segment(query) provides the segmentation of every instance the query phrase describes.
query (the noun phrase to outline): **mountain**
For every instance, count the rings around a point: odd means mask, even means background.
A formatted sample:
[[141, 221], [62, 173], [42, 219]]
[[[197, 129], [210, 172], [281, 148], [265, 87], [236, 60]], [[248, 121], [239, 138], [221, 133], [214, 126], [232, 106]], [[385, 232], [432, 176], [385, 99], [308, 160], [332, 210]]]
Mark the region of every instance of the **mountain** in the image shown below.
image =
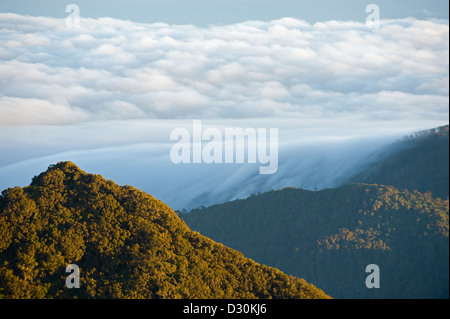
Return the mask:
[[423, 131], [408, 136], [386, 148], [384, 152], [380, 155], [380, 159], [355, 176], [350, 178], [346, 183], [374, 183], [393, 186], [400, 189], [417, 190], [421, 192], [431, 191], [434, 197], [448, 198], [449, 194], [449, 125]]
[[[275, 267], [294, 276], [299, 275], [323, 289], [335, 298], [449, 298], [449, 202], [418, 191], [399, 190], [390, 186], [355, 184], [318, 191], [313, 191], [291, 188], [268, 192], [245, 199], [193, 210], [189, 213], [180, 215], [191, 228], [215, 240], [240, 251], [257, 262]], [[380, 272], [380, 289], [368, 289], [364, 283], [369, 274], [364, 271], [369, 264], [378, 264]]]
[[[60, 162], [34, 178], [29, 186], [23, 188], [17, 187], [5, 190], [0, 197], [0, 297], [7, 298], [329, 298], [323, 291], [301, 279], [289, 276], [276, 269], [259, 264], [245, 257], [242, 253], [224, 246], [189, 229], [173, 210], [150, 195], [129, 186], [122, 187], [98, 175], [87, 174], [71, 162]], [[68, 264], [76, 264], [80, 270], [80, 287], [69, 289], [64, 284], [68, 275], [65, 271]]]

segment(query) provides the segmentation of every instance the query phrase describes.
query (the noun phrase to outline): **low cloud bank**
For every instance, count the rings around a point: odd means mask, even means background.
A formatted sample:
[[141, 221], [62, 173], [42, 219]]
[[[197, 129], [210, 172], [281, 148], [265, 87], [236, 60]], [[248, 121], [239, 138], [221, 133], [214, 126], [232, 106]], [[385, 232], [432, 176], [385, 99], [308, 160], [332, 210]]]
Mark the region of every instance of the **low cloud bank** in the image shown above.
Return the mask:
[[354, 117], [361, 121], [382, 120], [415, 120], [420, 118], [439, 119], [448, 118], [448, 21], [427, 21], [412, 19], [382, 20], [380, 28], [369, 29], [364, 23], [348, 21], [330, 21], [311, 24], [301, 20], [286, 18], [267, 22], [251, 21], [222, 26], [201, 27], [190, 25], [171, 25], [163, 23], [144, 24], [108, 18], [91, 19], [81, 18], [79, 29], [67, 29], [64, 19], [25, 16], [9, 13], [0, 13], [0, 125], [60, 125], [97, 121], [151, 118], [165, 119], [206, 118], [247, 118], [264, 117], [313, 119]]

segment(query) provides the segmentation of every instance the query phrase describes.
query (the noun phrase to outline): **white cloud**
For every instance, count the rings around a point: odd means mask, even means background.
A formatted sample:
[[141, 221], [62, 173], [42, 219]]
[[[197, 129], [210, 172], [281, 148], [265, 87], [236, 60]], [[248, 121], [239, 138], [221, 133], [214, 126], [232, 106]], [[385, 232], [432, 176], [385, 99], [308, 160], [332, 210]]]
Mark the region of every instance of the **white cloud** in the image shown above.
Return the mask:
[[[135, 117], [148, 118], [229, 118], [273, 116], [283, 118], [300, 116], [315, 119], [332, 115], [338, 120], [351, 113], [369, 122], [374, 118], [418, 118], [442, 120], [448, 117], [448, 21], [425, 21], [409, 19], [383, 21], [379, 29], [369, 29], [362, 23], [347, 21], [330, 21], [311, 24], [297, 19], [289, 18], [266, 22], [252, 21], [222, 26], [199, 27], [190, 25], [145, 24], [106, 18], [81, 20], [80, 29], [67, 30], [63, 19], [24, 16], [7, 13], [0, 13], [0, 93], [3, 105], [0, 109], [0, 125], [33, 124], [67, 124], [66, 114], [75, 112], [77, 116], [70, 116], [71, 122]], [[24, 108], [23, 99], [38, 104], [27, 106], [33, 113], [12, 112], [10, 103], [15, 99], [20, 102], [20, 108]], [[425, 104], [434, 109], [429, 114], [424, 110]]]
[[[68, 30], [63, 19], [24, 16], [0, 12], [0, 169], [0, 188], [28, 184], [30, 177], [56, 161], [71, 160], [90, 172], [99, 173], [118, 182], [135, 185], [180, 208], [189, 205], [210, 203], [269, 189], [295, 185], [307, 188], [332, 186], [379, 145], [403, 134], [448, 123], [449, 66], [448, 21], [383, 20], [380, 29], [369, 29], [362, 23], [347, 21], [329, 21], [312, 24], [291, 18], [269, 21], [251, 21], [221, 26], [170, 25], [165, 23], [144, 24], [107, 18], [81, 20], [79, 29]], [[277, 127], [280, 133], [280, 161], [277, 175], [262, 177], [255, 174], [257, 166], [175, 166], [169, 161], [170, 131], [176, 127], [189, 127], [193, 119], [200, 119], [207, 125], [218, 127]], [[366, 138], [375, 136], [386, 135], [384, 140]]]
[[47, 100], [31, 98], [0, 97], [0, 125], [32, 125], [36, 123], [46, 125], [63, 124], [67, 124], [85, 121], [89, 119], [89, 114], [83, 109], [72, 107], [66, 105], [54, 104]]

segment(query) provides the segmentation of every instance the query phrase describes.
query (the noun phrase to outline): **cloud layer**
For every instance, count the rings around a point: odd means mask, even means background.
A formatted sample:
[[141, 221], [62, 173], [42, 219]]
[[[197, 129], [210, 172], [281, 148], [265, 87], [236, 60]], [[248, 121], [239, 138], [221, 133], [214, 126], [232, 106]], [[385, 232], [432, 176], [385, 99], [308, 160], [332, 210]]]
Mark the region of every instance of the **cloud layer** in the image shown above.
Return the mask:
[[[58, 161], [70, 160], [89, 172], [98, 173], [119, 183], [137, 186], [177, 208], [206, 205], [284, 186], [295, 186], [313, 189], [333, 186], [368, 160], [379, 147], [406, 133], [448, 123], [449, 47], [448, 21], [425, 21], [413, 19], [383, 20], [379, 29], [369, 29], [364, 23], [337, 21], [311, 23], [290, 18], [266, 22], [250, 21], [230, 25], [201, 27], [189, 25], [145, 24], [108, 18], [90, 19], [81, 18], [79, 29], [68, 29], [63, 19], [0, 13], [0, 188], [27, 185], [32, 177]], [[195, 118], [212, 127], [279, 128], [279, 172], [268, 176], [259, 175], [256, 164], [176, 165], [170, 161], [170, 131], [177, 127], [190, 128]]]
[[316, 139], [308, 142], [286, 143], [280, 144], [279, 155], [280, 162], [277, 173], [272, 175], [259, 175], [259, 164], [174, 164], [169, 157], [171, 145], [166, 143], [145, 143], [129, 145], [120, 145], [98, 148], [66, 151], [16, 162], [10, 165], [0, 166], [0, 190], [18, 185], [25, 186], [30, 183], [32, 177], [46, 170], [49, 164], [61, 161], [72, 161], [88, 172], [98, 174], [121, 185], [125, 184], [140, 188], [166, 203], [174, 209], [193, 208], [203, 205], [207, 206], [239, 198], [245, 198], [252, 194], [290, 186], [294, 186], [309, 189], [334, 187], [376, 158], [374, 156], [379, 148], [389, 143], [389, 139], [339, 139], [332, 141], [321, 141]]
[[92, 121], [132, 119], [215, 118], [252, 118], [265, 117], [313, 119], [354, 117], [360, 120], [445, 120], [448, 116], [448, 35], [448, 21], [426, 21], [411, 19], [382, 21], [380, 29], [370, 29], [364, 23], [333, 21], [312, 24], [299, 20], [288, 18], [267, 22], [251, 21], [231, 25], [200, 27], [190, 25], [144, 24], [107, 18], [93, 19], [81, 19], [79, 29], [67, 29], [64, 19], [24, 16], [8, 13], [0, 13], [0, 125], [63, 124]]

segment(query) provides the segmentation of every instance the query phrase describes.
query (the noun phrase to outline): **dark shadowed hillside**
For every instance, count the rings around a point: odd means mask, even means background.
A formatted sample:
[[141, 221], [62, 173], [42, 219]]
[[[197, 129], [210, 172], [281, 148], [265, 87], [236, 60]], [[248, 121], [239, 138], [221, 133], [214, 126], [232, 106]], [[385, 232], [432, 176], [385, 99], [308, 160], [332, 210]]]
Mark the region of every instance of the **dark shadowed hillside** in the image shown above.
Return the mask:
[[[386, 186], [359, 184], [315, 192], [291, 188], [269, 192], [247, 198], [192, 211], [187, 214], [180, 214], [190, 227], [215, 240], [240, 251], [258, 262], [276, 267], [289, 274], [298, 275], [317, 285], [335, 298], [449, 298], [449, 261], [448, 222], [449, 204], [447, 200], [433, 198], [429, 193], [402, 191]], [[381, 288], [368, 289], [365, 284], [366, 276], [365, 269], [368, 264], [376, 264], [380, 267]]]
[[392, 185], [397, 188], [401, 189], [416, 190], [423, 192], [431, 191], [433, 196], [445, 199], [449, 196], [449, 125], [416, 133], [390, 146], [382, 156], [381, 159], [373, 164], [361, 173], [354, 177], [350, 178], [349, 183], [375, 183], [385, 185]]
[[[303, 280], [288, 276], [276, 269], [257, 264], [240, 253], [190, 230], [168, 206], [153, 197], [130, 186], [121, 187], [97, 175], [87, 174], [70, 162], [63, 162], [50, 167], [47, 171], [34, 178], [29, 187], [6, 189], [0, 197], [0, 297], [5, 298], [231, 298], [328, 298], [321, 290]], [[69, 263], [79, 265], [81, 278], [80, 288], [65, 288], [66, 267]]]

